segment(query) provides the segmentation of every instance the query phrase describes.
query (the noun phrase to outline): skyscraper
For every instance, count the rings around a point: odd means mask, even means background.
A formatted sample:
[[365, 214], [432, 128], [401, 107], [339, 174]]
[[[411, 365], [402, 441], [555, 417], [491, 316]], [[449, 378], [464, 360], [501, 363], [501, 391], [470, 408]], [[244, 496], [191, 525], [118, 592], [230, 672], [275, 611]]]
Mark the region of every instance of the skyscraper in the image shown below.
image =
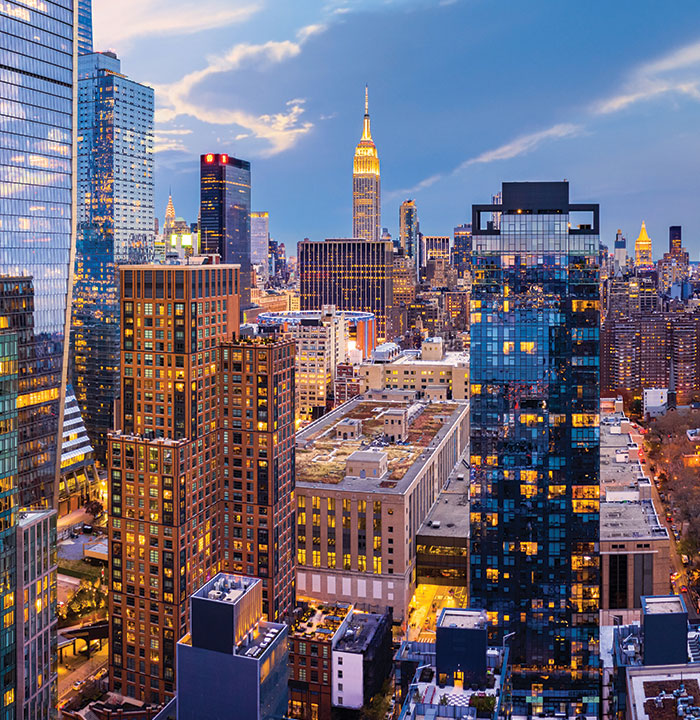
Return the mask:
[[78, 18], [78, 55], [88, 54], [93, 52], [92, 6], [92, 0], [77, 0]]
[[269, 273], [268, 259], [269, 245], [269, 212], [265, 211], [251, 213], [251, 263], [259, 268], [265, 278]]
[[240, 264], [241, 296], [241, 308], [246, 309], [250, 304], [251, 268], [251, 182], [250, 163], [225, 154], [209, 154], [201, 155], [200, 162], [201, 183], [200, 188], [200, 213], [201, 253], [206, 254], [218, 253], [224, 263]]
[[460, 277], [464, 277], [470, 270], [471, 266], [472, 238], [472, 225], [467, 223], [454, 228], [452, 254], [452, 263], [458, 272]]
[[393, 303], [393, 244], [389, 241], [370, 241], [358, 239], [328, 239], [324, 241], [304, 240], [298, 244], [298, 257], [300, 284], [300, 304], [302, 310], [319, 310], [325, 305], [334, 305], [340, 310], [367, 311], [375, 314], [378, 326], [377, 331], [378, 337], [386, 339], [392, 336]]
[[121, 301], [122, 431], [109, 435], [110, 547], [110, 662], [109, 683], [112, 690], [149, 702], [162, 702], [173, 690], [175, 678], [175, 641], [187, 631], [188, 596], [221, 566], [221, 532], [217, 519], [220, 478], [219, 465], [217, 344], [238, 331], [238, 267], [216, 264], [121, 266]]
[[353, 163], [353, 237], [373, 241], [381, 240], [381, 203], [380, 180], [380, 165], [376, 147], [372, 138], [370, 128], [370, 118], [368, 108], [368, 90], [366, 86], [365, 91], [365, 110], [362, 137], [356, 148]]
[[[25, 4], [4, 3], [0, 8], [5, 49], [0, 87], [2, 121], [0, 171], [4, 180], [0, 194], [0, 275], [11, 276], [1, 281], [2, 295], [17, 295], [3, 306], [5, 334], [0, 335], [0, 402], [2, 462], [0, 569], [1, 638], [0, 691], [2, 720], [24, 716], [24, 708], [20, 708], [16, 669], [18, 594], [23, 592], [23, 579], [17, 575], [16, 542], [18, 528], [17, 507], [32, 504], [53, 506], [59, 480], [60, 434], [66, 385], [68, 313], [67, 307], [70, 290], [72, 241], [75, 219], [72, 211], [73, 191], [74, 116], [73, 97], [75, 76], [72, 3], [44, 3], [40, 10]], [[35, 718], [48, 717], [52, 710], [46, 703], [32, 707]], [[50, 633], [48, 653], [55, 653], [55, 634]], [[53, 695], [54, 677], [45, 677], [50, 689], [47, 696]]]
[[399, 243], [400, 247], [408, 257], [416, 259], [418, 252], [418, 241], [419, 225], [417, 209], [415, 200], [411, 199], [406, 199], [401, 205], [399, 211]]
[[72, 382], [97, 459], [104, 462], [106, 455], [106, 437], [114, 426], [114, 405], [119, 396], [119, 306], [117, 264], [124, 261], [140, 262], [152, 256], [154, 240], [153, 124], [154, 120], [154, 90], [121, 75], [119, 59], [112, 52], [84, 54], [79, 58], [78, 117], [78, 232], [73, 300], [72, 350], [73, 354]]
[[[493, 632], [512, 647], [514, 713], [563, 711], [597, 714], [599, 687], [598, 624], [599, 590], [599, 337], [599, 205], [570, 204], [568, 182], [503, 183], [502, 205], [473, 205], [474, 276], [471, 300], [471, 460], [474, 488], [471, 511], [471, 604], [489, 611]], [[575, 211], [590, 214], [590, 223], [569, 228], [569, 213]], [[500, 229], [483, 226], [481, 214], [501, 212]]]
[[625, 270], [627, 265], [627, 254], [626, 239], [619, 228], [615, 236], [614, 248], [614, 255], [613, 262], [615, 271]]
[[669, 252], [673, 254], [674, 250], [679, 251], [682, 249], [682, 226], [669, 226]]
[[652, 252], [652, 242], [646, 231], [645, 223], [643, 220], [640, 232], [635, 244], [635, 265], [638, 270], [653, 269]]

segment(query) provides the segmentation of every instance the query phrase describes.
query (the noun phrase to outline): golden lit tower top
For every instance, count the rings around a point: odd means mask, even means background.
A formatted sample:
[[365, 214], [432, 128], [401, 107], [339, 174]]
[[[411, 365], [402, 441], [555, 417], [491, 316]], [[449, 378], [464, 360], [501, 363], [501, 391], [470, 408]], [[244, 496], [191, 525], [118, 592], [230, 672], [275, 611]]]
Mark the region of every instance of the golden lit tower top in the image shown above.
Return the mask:
[[381, 236], [380, 189], [380, 165], [377, 150], [371, 135], [368, 105], [368, 89], [366, 85], [365, 92], [365, 110], [362, 135], [355, 151], [353, 163], [353, 237], [369, 240], [379, 240]]
[[163, 229], [165, 234], [172, 230], [176, 218], [174, 206], [171, 193], [169, 197], [166, 209], [165, 216], [164, 228]]
[[653, 267], [652, 254], [652, 242], [646, 230], [645, 223], [643, 220], [640, 233], [635, 244], [635, 264], [637, 268]]

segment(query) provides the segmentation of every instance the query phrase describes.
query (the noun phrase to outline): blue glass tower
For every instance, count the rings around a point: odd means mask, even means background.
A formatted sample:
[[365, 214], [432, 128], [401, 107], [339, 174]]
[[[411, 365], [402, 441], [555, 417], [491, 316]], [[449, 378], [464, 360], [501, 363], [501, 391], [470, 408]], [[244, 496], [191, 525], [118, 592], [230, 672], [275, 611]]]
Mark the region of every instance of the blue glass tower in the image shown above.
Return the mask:
[[[473, 487], [471, 557], [471, 605], [489, 610], [492, 633], [500, 640], [511, 633], [514, 713], [560, 712], [597, 714], [599, 699], [598, 612], [599, 604], [599, 274], [599, 206], [570, 204], [568, 182], [548, 183], [503, 183], [502, 204], [473, 206], [473, 282], [471, 308], [471, 452]], [[493, 212], [501, 212], [499, 229], [485, 219]], [[574, 226], [572, 213], [585, 216], [585, 223]]]
[[72, 353], [72, 383], [97, 459], [104, 461], [106, 454], [106, 435], [114, 426], [114, 404], [119, 395], [119, 308], [117, 264], [124, 261], [137, 262], [151, 258], [154, 242], [153, 124], [154, 118], [154, 93], [152, 88], [136, 83], [121, 74], [120, 60], [112, 53], [92, 53], [79, 57], [78, 108], [78, 229], [73, 300]]
[[78, 0], [77, 4], [78, 8], [78, 55], [88, 54], [93, 52], [92, 6], [92, 0]]

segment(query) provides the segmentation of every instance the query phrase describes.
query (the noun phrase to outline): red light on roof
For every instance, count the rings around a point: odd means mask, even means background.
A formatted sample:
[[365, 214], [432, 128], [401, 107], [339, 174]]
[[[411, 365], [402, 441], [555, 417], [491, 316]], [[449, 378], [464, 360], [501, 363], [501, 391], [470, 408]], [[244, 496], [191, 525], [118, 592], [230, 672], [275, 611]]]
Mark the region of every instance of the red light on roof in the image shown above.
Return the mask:
[[214, 155], [212, 154], [207, 154], [205, 158], [205, 162], [208, 163], [212, 163], [214, 159]]
[[220, 155], [220, 160], [222, 164], [227, 164], [228, 160], [228, 155], [224, 154]]

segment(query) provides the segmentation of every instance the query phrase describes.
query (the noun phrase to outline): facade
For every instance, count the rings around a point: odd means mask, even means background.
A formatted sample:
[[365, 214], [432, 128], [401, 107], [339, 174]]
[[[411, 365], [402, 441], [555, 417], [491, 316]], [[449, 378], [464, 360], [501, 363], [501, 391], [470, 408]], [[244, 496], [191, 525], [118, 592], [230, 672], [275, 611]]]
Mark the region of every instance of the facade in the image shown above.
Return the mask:
[[381, 206], [380, 165], [376, 147], [372, 138], [370, 128], [370, 118], [368, 108], [368, 91], [365, 87], [365, 111], [362, 137], [356, 148], [353, 163], [353, 237], [376, 242], [381, 239]]
[[467, 276], [470, 271], [471, 265], [472, 239], [472, 228], [471, 224], [467, 223], [454, 228], [452, 254], [452, 263], [461, 278]]
[[99, 461], [105, 462], [107, 435], [115, 425], [115, 405], [119, 397], [119, 325], [118, 262], [142, 262], [151, 258], [154, 250], [154, 199], [153, 152], [154, 90], [123, 76], [119, 59], [112, 52], [84, 54], [79, 58], [78, 109], [78, 232], [72, 312], [72, 383]]
[[218, 345], [239, 330], [239, 267], [230, 265], [204, 264], [179, 266], [124, 266], [120, 269], [122, 398], [121, 431], [109, 435], [108, 476], [110, 500], [109, 689], [146, 702], [161, 703], [175, 691], [175, 641], [187, 632], [189, 596], [222, 565], [221, 534], [217, 523], [219, 482], [218, 384], [217, 361]]
[[[74, 118], [73, 93], [75, 80], [72, 3], [49, 4], [41, 16], [32, 10], [21, 9], [23, 20], [9, 7], [2, 10], [3, 30], [8, 42], [5, 74], [0, 82], [0, 94], [7, 99], [3, 137], [8, 151], [1, 162], [4, 176], [12, 179], [0, 201], [0, 216], [7, 219], [1, 231], [0, 274], [4, 276], [26, 276], [32, 296], [27, 339], [20, 356], [21, 371], [18, 403], [20, 434], [19, 505], [47, 503], [51, 507], [58, 478], [58, 440], [66, 382], [64, 352], [69, 319], [67, 308], [70, 282], [73, 221], [72, 206], [74, 177], [72, 167]], [[31, 92], [31, 105], [16, 101]], [[55, 28], [55, 32], [45, 33], [46, 22]]]
[[614, 272], [624, 271], [627, 267], [628, 260], [627, 253], [626, 239], [621, 230], [618, 229], [614, 243], [613, 268]]
[[332, 718], [333, 709], [359, 711], [378, 692], [391, 669], [391, 617], [389, 613], [377, 614], [358, 611], [350, 603], [307, 605], [292, 629], [290, 636], [290, 691], [288, 717], [303, 720], [323, 720]]
[[415, 270], [419, 252], [418, 244], [419, 230], [419, 225], [418, 214], [415, 200], [411, 199], [407, 199], [401, 204], [399, 212], [399, 248], [404, 251], [406, 256], [413, 259], [413, 265]]
[[87, 501], [94, 498], [100, 498], [101, 492], [97, 470], [95, 466], [94, 451], [90, 443], [77, 401], [69, 385], [65, 405], [61, 452], [61, 475], [59, 483], [58, 508], [58, 516], [61, 517], [84, 506]]
[[251, 212], [251, 264], [262, 270], [264, 277], [267, 277], [269, 271], [268, 262], [268, 253], [270, 236], [269, 233], [269, 212]]
[[201, 252], [205, 254], [219, 254], [223, 263], [240, 265], [241, 295], [241, 309], [247, 308], [250, 304], [251, 272], [251, 180], [250, 163], [225, 154], [209, 154], [200, 156], [200, 218]]
[[638, 270], [646, 270], [653, 269], [654, 266], [652, 258], [652, 242], [646, 230], [645, 223], [643, 220], [640, 232], [635, 244], [635, 268]]
[[57, 703], [57, 674], [55, 661], [57, 648], [57, 559], [56, 510], [20, 511], [17, 526], [17, 576], [22, 592], [17, 595], [17, 720], [49, 720], [54, 717], [54, 709]]
[[359, 374], [363, 380], [361, 391], [391, 389], [415, 391], [417, 397], [438, 401], [467, 400], [469, 396], [469, 354], [464, 352], [445, 352], [443, 339], [432, 337], [424, 340], [419, 354], [414, 351], [403, 352], [389, 361], [379, 360], [369, 363], [363, 363], [359, 369]]
[[243, 338], [221, 344], [216, 396], [219, 407], [220, 484], [218, 493], [219, 531], [223, 540], [223, 567], [232, 572], [260, 577], [262, 584], [262, 610], [268, 619], [278, 621], [290, 618], [295, 605], [293, 500], [295, 484], [294, 441], [295, 415], [295, 344], [291, 338]]
[[393, 306], [397, 310], [404, 306], [408, 306], [414, 302], [416, 297], [416, 278], [415, 259], [410, 256], [402, 254], [395, 254], [393, 262]]
[[177, 643], [177, 695], [154, 720], [198, 720], [205, 717], [211, 720], [276, 720], [284, 715], [287, 705], [287, 680], [288, 674], [287, 625], [263, 620], [261, 581], [255, 578], [219, 572], [190, 597], [190, 632]]
[[[489, 611], [492, 635], [500, 640], [511, 632], [514, 713], [551, 711], [594, 715], [598, 713], [599, 507], [599, 284], [598, 280], [599, 206], [570, 204], [568, 182], [548, 183], [503, 183], [502, 205], [473, 205], [472, 227], [483, 228], [481, 214], [501, 212], [500, 229], [488, 227], [473, 236], [473, 280], [471, 306], [471, 461], [474, 483], [471, 510], [470, 604]], [[569, 228], [569, 212], [588, 212], [590, 223]]]
[[414, 392], [384, 391], [359, 396], [296, 434], [297, 591], [299, 596], [326, 602], [354, 602], [357, 607], [373, 611], [391, 608], [395, 619], [404, 619], [415, 588], [416, 534], [452, 470], [466, 447], [468, 432], [468, 404], [464, 402], [416, 402]]
[[92, 10], [92, 0], [78, 0], [77, 4], [78, 20], [78, 55], [89, 54], [93, 52]]
[[450, 257], [450, 240], [449, 236], [431, 236], [421, 235], [420, 240], [421, 247], [420, 264], [421, 269], [425, 269], [429, 260], [436, 259], [442, 259], [449, 263]]
[[334, 305], [340, 311], [357, 311], [373, 313], [377, 321], [377, 337], [382, 340], [392, 333], [391, 322], [393, 310], [393, 246], [391, 242], [350, 239], [328, 239], [322, 242], [305, 240], [298, 244], [301, 310], [318, 310], [325, 305]]
[[689, 254], [682, 246], [682, 226], [670, 226], [669, 231], [669, 250], [657, 264], [658, 274], [659, 292], [665, 295], [670, 295], [675, 286], [681, 285], [687, 281], [689, 276]]

